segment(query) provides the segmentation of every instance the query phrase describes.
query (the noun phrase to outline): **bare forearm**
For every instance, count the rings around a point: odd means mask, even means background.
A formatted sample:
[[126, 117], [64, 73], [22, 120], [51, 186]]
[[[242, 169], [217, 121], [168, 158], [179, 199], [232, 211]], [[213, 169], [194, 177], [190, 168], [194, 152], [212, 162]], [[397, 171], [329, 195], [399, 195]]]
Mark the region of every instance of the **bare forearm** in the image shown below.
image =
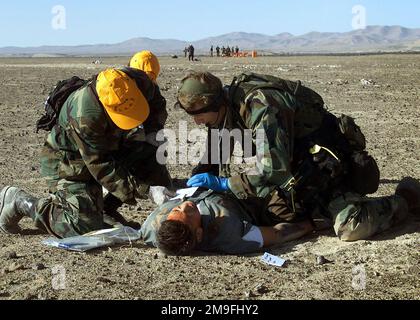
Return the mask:
[[305, 221], [298, 223], [282, 223], [272, 227], [260, 227], [264, 241], [264, 247], [268, 247], [276, 245], [280, 245], [285, 243], [291, 241], [298, 239], [313, 231], [313, 227], [309, 221]]

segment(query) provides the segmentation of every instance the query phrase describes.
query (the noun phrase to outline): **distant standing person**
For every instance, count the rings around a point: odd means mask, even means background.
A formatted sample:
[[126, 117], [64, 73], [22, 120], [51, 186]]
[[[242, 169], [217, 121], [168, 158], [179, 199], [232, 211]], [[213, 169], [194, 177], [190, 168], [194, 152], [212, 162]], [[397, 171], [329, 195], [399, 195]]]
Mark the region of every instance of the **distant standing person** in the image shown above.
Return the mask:
[[235, 50], [237, 57], [239, 54], [239, 48], [240, 47], [236, 46]]
[[184, 54], [186, 59], [187, 57], [187, 55], [189, 50], [186, 46], [184, 49]]
[[210, 51], [210, 56], [213, 57], [214, 49], [213, 45], [212, 44]]
[[218, 45], [216, 48], [217, 57], [220, 57], [220, 48]]
[[193, 45], [190, 45], [188, 49], [189, 57], [189, 61], [194, 61], [194, 57], [195, 49]]

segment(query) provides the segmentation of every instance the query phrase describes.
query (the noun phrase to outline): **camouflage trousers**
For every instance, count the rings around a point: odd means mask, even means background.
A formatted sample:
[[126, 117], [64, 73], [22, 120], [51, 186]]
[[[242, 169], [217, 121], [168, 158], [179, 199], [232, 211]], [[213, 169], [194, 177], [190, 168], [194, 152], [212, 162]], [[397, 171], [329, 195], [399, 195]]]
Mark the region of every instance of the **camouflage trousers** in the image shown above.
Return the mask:
[[[394, 225], [404, 220], [408, 215], [408, 207], [405, 199], [398, 196], [393, 196], [377, 198], [372, 198], [364, 197], [354, 193], [346, 193], [334, 198], [329, 202], [326, 214], [332, 219], [335, 232], [340, 239], [344, 241], [355, 241], [369, 238], [388, 229]], [[298, 223], [309, 219], [308, 214], [300, 211], [293, 212], [285, 200], [277, 193], [274, 194], [268, 198], [268, 204], [260, 200], [246, 201], [245, 208], [259, 225], [275, 225], [279, 223]]]
[[[42, 226], [51, 234], [57, 237], [62, 238], [70, 237], [84, 234], [93, 231], [102, 229], [105, 227], [103, 215], [105, 209], [104, 205], [103, 188], [96, 180], [92, 179], [86, 182], [72, 181], [65, 179], [55, 179], [56, 175], [51, 176], [55, 178], [47, 178], [47, 182], [50, 190], [50, 196], [39, 200], [37, 206], [34, 220], [37, 226]], [[157, 163], [156, 158], [156, 148], [147, 144], [147, 148], [142, 148], [129, 152], [125, 152], [121, 151], [118, 157], [120, 165], [124, 166], [142, 185], [142, 190], [147, 190], [144, 186], [157, 185], [170, 186], [171, 181], [169, 173], [166, 167]]]
[[378, 198], [373, 198], [363, 197], [357, 194], [351, 193], [346, 193], [330, 202], [328, 208], [334, 223], [334, 228], [335, 232], [340, 239], [344, 241], [355, 241], [369, 238], [388, 229], [394, 225], [404, 220], [408, 215], [408, 206], [405, 200], [398, 196], [393, 196]]

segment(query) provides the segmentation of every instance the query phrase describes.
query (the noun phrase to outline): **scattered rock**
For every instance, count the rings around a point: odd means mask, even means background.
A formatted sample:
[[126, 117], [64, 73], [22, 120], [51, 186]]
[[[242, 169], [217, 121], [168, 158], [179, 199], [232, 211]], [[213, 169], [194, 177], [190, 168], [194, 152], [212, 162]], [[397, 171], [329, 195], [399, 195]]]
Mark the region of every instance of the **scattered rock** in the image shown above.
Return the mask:
[[251, 291], [246, 291], [244, 294], [245, 298], [253, 298], [257, 296]]
[[34, 300], [38, 298], [38, 297], [35, 293], [31, 292], [27, 292], [27, 294], [26, 292], [23, 298], [23, 300]]
[[255, 287], [255, 291], [259, 293], [260, 294], [265, 294], [269, 292], [269, 289], [265, 286], [263, 284], [259, 284], [259, 285]]
[[347, 80], [337, 79], [337, 85], [341, 86], [342, 85], [348, 85], [349, 83], [349, 81]]
[[9, 251], [11, 252], [7, 252], [5, 255], [5, 258], [8, 260], [18, 259], [17, 253], [14, 251]]
[[330, 261], [323, 256], [321, 255], [322, 256], [317, 256], [317, 257], [316, 261], [317, 265], [323, 265], [333, 262], [331, 261]]
[[159, 259], [159, 254], [156, 253], [153, 258], [156, 260], [157, 259]]
[[99, 282], [106, 283], [110, 283], [108, 284], [113, 283], [115, 282], [105, 277], [98, 277], [96, 280]]
[[45, 265], [42, 263], [37, 263], [33, 265], [32, 268], [34, 270], [38, 271], [46, 269]]
[[374, 275], [377, 277], [379, 277], [381, 274], [380, 273], [376, 271], [375, 273], [374, 271]]
[[43, 293], [39, 293], [37, 297], [39, 301], [40, 300], [47, 300], [47, 296]]
[[14, 272], [19, 270], [23, 270], [26, 268], [23, 265], [15, 262], [13, 262], [7, 269], [9, 273]]
[[361, 84], [365, 86], [374, 85], [377, 83], [374, 80], [370, 79], [366, 80], [368, 79], [361, 79]]
[[159, 258], [169, 259], [169, 256], [168, 255], [163, 253], [164, 252], [159, 252], [158, 255]]
[[420, 275], [420, 268], [417, 266], [413, 266], [408, 269], [408, 273], [414, 275]]
[[123, 261], [124, 264], [131, 265], [135, 265], [135, 262], [131, 259], [127, 258], [126, 257]]
[[10, 297], [10, 293], [7, 291], [0, 291], [0, 297], [5, 298]]

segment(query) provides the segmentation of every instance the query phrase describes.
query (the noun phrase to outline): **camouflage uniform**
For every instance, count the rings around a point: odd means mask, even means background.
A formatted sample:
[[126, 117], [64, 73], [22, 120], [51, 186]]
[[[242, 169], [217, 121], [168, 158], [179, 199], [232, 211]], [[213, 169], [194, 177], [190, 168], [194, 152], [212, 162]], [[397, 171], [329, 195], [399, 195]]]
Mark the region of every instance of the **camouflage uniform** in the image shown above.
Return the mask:
[[[269, 211], [270, 218], [275, 223], [300, 221], [308, 218], [312, 212], [307, 213], [304, 208], [292, 210], [290, 203], [284, 196], [283, 191], [294, 176], [293, 163], [296, 139], [299, 128], [295, 127], [295, 117], [298, 113], [299, 104], [292, 95], [271, 89], [258, 89], [245, 98], [239, 110], [234, 111], [232, 107], [228, 107], [225, 129], [252, 129], [254, 142], [258, 128], [266, 132], [266, 140], [264, 144], [264, 156], [262, 173], [244, 173], [238, 176], [231, 177], [229, 167], [225, 164], [227, 159], [219, 159], [219, 165], [211, 165], [201, 164], [194, 170], [193, 174], [208, 172], [222, 176], [229, 177], [231, 192], [239, 199], [263, 198], [271, 204]], [[344, 188], [339, 188], [322, 199], [323, 206], [317, 209], [334, 220], [336, 233], [342, 240], [351, 240], [364, 239], [389, 228], [395, 219], [396, 215], [406, 215], [407, 204], [404, 199], [397, 196], [377, 199], [369, 199], [363, 196], [352, 193]], [[205, 156], [206, 160], [211, 159], [211, 137], [209, 133], [207, 152]], [[222, 124], [219, 129], [224, 129]]]
[[191, 45], [190, 47], [189, 45], [188, 51], [188, 55], [189, 61], [194, 61], [195, 52], [195, 48]]
[[161, 130], [166, 119], [166, 101], [161, 95], [157, 86], [150, 81], [146, 74], [137, 72], [141, 84], [140, 88], [150, 105], [150, 116], [143, 127], [128, 131], [121, 130], [112, 121], [98, 100], [94, 84], [95, 80], [70, 95], [61, 110], [57, 124], [48, 135], [41, 156], [41, 175], [46, 178], [51, 196], [40, 200], [37, 205], [35, 222], [44, 226], [51, 233], [59, 237], [69, 237], [104, 228], [103, 216], [104, 204], [102, 187], [106, 188], [110, 193], [124, 203], [135, 204], [138, 197], [144, 197], [150, 184], [156, 182], [160, 176], [163, 184], [168, 183], [166, 167], [159, 165], [156, 161], [156, 147], [145, 142], [146, 134]]

